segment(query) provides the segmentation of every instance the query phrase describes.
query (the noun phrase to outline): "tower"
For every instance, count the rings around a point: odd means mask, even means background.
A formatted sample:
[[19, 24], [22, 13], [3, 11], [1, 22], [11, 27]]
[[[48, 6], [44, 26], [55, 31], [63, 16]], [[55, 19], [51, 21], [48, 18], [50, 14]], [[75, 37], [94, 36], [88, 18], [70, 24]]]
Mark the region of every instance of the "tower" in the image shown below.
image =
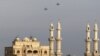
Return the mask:
[[62, 56], [62, 54], [61, 47], [62, 49], [61, 44], [62, 39], [61, 36], [61, 24], [59, 20], [58, 22], [57, 28], [57, 32], [56, 45], [56, 56]]
[[87, 24], [86, 29], [86, 37], [85, 41], [86, 43], [86, 47], [85, 56], [91, 56], [91, 46], [90, 48], [91, 44], [90, 31], [90, 26], [91, 25]]
[[98, 49], [98, 39], [99, 41], [98, 36], [98, 27], [96, 23], [94, 26], [94, 33], [93, 46], [93, 56], [99, 56]]
[[50, 25], [50, 31], [49, 29], [50, 33], [49, 44], [49, 56], [54, 56], [54, 27], [52, 23]]

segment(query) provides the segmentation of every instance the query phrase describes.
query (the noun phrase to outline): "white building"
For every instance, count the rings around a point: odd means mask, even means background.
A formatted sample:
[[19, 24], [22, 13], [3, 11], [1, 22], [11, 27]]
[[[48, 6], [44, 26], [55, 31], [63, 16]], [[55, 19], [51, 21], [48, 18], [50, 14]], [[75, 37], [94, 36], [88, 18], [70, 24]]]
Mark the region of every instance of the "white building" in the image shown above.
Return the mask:
[[[50, 34], [49, 41], [49, 45], [42, 45], [41, 42], [39, 42], [36, 38], [32, 38], [26, 37], [22, 40], [21, 39], [17, 37], [12, 43], [12, 46], [10, 47], [5, 47], [5, 56], [62, 56], [62, 52], [61, 47], [62, 49], [61, 45], [62, 47], [61, 42], [62, 42], [61, 33], [61, 24], [62, 23], [58, 22], [57, 31], [57, 36], [58, 37], [54, 38], [54, 27], [52, 23], [50, 25], [50, 30], [49, 28]], [[56, 41], [56, 48], [54, 48], [54, 41]]]

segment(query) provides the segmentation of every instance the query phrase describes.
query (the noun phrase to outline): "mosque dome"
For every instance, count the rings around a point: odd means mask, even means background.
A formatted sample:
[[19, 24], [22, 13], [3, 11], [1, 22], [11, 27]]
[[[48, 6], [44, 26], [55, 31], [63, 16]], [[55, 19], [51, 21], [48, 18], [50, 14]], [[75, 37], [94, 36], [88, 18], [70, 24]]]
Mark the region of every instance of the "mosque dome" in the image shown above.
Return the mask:
[[26, 41], [30, 41], [31, 40], [27, 37], [26, 37], [22, 40]]
[[32, 40], [33, 41], [37, 41], [37, 38], [34, 37]]
[[15, 41], [20, 41], [20, 38], [16, 37]]
[[16, 37], [13, 42], [14, 45], [16, 43], [14, 42], [20, 41], [20, 38]]

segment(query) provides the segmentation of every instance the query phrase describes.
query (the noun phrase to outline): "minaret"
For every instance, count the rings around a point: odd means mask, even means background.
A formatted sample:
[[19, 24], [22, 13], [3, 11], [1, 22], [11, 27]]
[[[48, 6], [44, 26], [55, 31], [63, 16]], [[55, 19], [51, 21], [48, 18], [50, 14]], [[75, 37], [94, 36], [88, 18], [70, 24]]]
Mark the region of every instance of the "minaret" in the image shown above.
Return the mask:
[[58, 20], [57, 32], [56, 45], [57, 43], [56, 48], [56, 56], [62, 56], [61, 45], [62, 38], [61, 35], [61, 24]]
[[98, 49], [98, 39], [99, 41], [98, 36], [98, 27], [96, 23], [94, 26], [94, 35], [93, 44], [94, 42], [93, 51], [93, 56], [99, 56]]
[[90, 47], [91, 45], [90, 33], [90, 26], [91, 25], [87, 24], [86, 29], [86, 40], [85, 38], [86, 45], [86, 49], [85, 56], [91, 56], [91, 50], [90, 49], [92, 48]]
[[50, 25], [50, 31], [49, 29], [50, 33], [49, 44], [49, 56], [54, 56], [54, 27], [52, 23]]

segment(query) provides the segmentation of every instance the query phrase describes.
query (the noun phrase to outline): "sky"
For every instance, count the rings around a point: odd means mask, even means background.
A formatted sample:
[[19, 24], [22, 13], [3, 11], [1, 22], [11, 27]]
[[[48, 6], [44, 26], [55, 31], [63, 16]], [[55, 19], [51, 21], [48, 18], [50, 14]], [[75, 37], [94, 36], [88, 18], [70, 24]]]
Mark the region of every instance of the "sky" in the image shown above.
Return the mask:
[[[65, 55], [70, 54], [73, 56], [83, 56], [85, 51], [85, 47], [86, 29], [86, 24], [88, 24], [89, 22], [91, 29], [91, 36], [92, 40], [94, 36], [93, 33], [94, 23], [97, 23], [100, 29], [100, 4], [100, 0], [0, 0], [0, 56], [4, 56], [4, 47], [11, 46], [12, 46], [12, 41], [18, 36], [22, 39], [26, 36], [31, 36], [36, 37], [39, 41], [43, 42], [40, 44], [43, 44], [48, 45], [49, 41], [48, 43], [49, 33], [49, 29], [50, 23], [54, 23], [54, 27], [56, 30], [57, 26], [58, 19], [60, 19], [62, 26], [62, 46], [63, 56], [67, 56]], [[57, 35], [55, 29], [55, 39]], [[46, 8], [49, 10], [44, 10], [44, 8]], [[56, 5], [58, 3], [61, 5]]]

